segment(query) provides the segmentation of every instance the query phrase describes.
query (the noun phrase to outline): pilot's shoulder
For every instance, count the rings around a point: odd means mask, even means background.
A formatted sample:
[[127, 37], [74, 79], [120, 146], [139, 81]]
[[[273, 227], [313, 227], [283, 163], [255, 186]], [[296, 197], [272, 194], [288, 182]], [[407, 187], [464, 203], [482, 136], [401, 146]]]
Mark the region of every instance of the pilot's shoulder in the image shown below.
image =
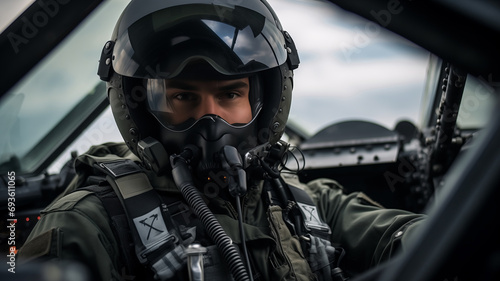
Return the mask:
[[41, 213], [42, 217], [49, 214], [65, 212], [73, 212], [75, 211], [85, 215], [88, 219], [106, 217], [107, 210], [103, 202], [103, 198], [112, 198], [114, 193], [111, 187], [91, 186], [93, 187], [80, 188], [58, 199], [45, 208]]
[[94, 193], [88, 190], [77, 190], [70, 193], [59, 199], [48, 206], [41, 213], [47, 213], [59, 211], [66, 211], [74, 209], [77, 204], [82, 203], [86, 203], [86, 201], [93, 201], [91, 197]]
[[[114, 240], [114, 236], [111, 221], [101, 200], [92, 190], [79, 189], [68, 194], [57, 200], [47, 207], [41, 213], [41, 218], [37, 223], [27, 239], [25, 244], [20, 248], [20, 256], [23, 262], [42, 257], [54, 258], [61, 257], [58, 249], [66, 249], [63, 254], [67, 257], [78, 259], [85, 259], [92, 255], [91, 250], [94, 251], [105, 249], [106, 252], [114, 253], [118, 253], [118, 246]], [[103, 248], [97, 249], [98, 245], [102, 245]]]
[[307, 192], [311, 194], [311, 195], [316, 194], [316, 195], [327, 190], [334, 190], [340, 193], [344, 192], [343, 191], [343, 187], [336, 181], [332, 179], [327, 178], [323, 178], [315, 179], [309, 182], [305, 183], [301, 182], [298, 176], [294, 174], [282, 174], [282, 177], [286, 183], [302, 189]]

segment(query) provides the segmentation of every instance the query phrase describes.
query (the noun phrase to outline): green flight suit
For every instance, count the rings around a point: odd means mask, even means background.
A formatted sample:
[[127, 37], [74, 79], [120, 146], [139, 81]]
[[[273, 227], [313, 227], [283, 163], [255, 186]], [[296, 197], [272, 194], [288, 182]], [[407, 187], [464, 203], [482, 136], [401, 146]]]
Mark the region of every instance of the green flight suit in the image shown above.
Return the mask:
[[[75, 163], [78, 175], [63, 196], [42, 211], [41, 218], [20, 251], [18, 256], [25, 262], [42, 258], [56, 260], [73, 260], [81, 262], [88, 266], [94, 277], [103, 280], [128, 280], [131, 276], [125, 276], [120, 257], [120, 246], [113, 233], [110, 219], [99, 198], [90, 191], [82, 190], [71, 192], [75, 187], [84, 185], [84, 180], [91, 175], [91, 166], [94, 161], [128, 158], [138, 160], [123, 144], [108, 143], [91, 148], [87, 153], [80, 156]], [[400, 210], [384, 209], [362, 193], [344, 194], [341, 187], [333, 180], [321, 179], [305, 184], [299, 183], [296, 176], [284, 174], [284, 180], [302, 188], [310, 195], [317, 206], [319, 214], [332, 230], [331, 241], [333, 245], [342, 247], [347, 252], [340, 267], [350, 272], [360, 272], [374, 266], [391, 257], [397, 249], [404, 248], [408, 238], [421, 222], [424, 216]], [[247, 246], [255, 272], [254, 277], [260, 280], [315, 280], [302, 251], [298, 238], [291, 235], [283, 221], [280, 208], [276, 206], [268, 208], [261, 199], [262, 184], [248, 187], [248, 191], [242, 201], [243, 217]], [[206, 202], [227, 233], [236, 244], [241, 243], [237, 225], [237, 213], [231, 203], [217, 196], [205, 196]], [[171, 178], [150, 176], [151, 183], [162, 196], [182, 198]]]

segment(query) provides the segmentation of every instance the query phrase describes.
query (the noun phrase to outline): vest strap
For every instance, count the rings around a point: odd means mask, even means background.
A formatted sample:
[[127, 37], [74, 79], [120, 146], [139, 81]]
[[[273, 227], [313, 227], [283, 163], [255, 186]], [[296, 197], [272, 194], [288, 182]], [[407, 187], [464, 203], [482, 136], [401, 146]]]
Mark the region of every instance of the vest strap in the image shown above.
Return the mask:
[[121, 159], [109, 162], [101, 162], [97, 163], [98, 168], [106, 174], [106, 179], [117, 195], [125, 211], [130, 227], [135, 246], [135, 252], [141, 264], [149, 266], [155, 273], [155, 277], [160, 280], [166, 280], [174, 276], [177, 270], [181, 269], [186, 262], [187, 258], [184, 247], [168, 212], [167, 205], [162, 202], [159, 196], [151, 185], [147, 176], [137, 164], [129, 159]]
[[309, 233], [322, 239], [329, 240], [331, 234], [331, 230], [329, 226], [320, 218], [317, 208], [312, 199], [305, 191], [297, 187], [288, 184], [288, 187], [293, 199], [297, 204], [299, 208], [302, 215], [305, 226]]
[[323, 221], [319, 215], [317, 208], [312, 199], [307, 192], [300, 188], [289, 184], [284, 184], [289, 192], [290, 200], [296, 203], [291, 205], [288, 213], [293, 215], [297, 213], [296, 209], [300, 209], [300, 216], [302, 219], [295, 223], [295, 229], [298, 229], [297, 224], [301, 225], [305, 229], [305, 233], [299, 233], [302, 247], [312, 271], [316, 274], [318, 280], [323, 281], [329, 280], [338, 281], [348, 280], [344, 276], [342, 271], [339, 267], [340, 260], [343, 256], [344, 250], [339, 247], [336, 248], [332, 246], [330, 240], [331, 230], [328, 224]]

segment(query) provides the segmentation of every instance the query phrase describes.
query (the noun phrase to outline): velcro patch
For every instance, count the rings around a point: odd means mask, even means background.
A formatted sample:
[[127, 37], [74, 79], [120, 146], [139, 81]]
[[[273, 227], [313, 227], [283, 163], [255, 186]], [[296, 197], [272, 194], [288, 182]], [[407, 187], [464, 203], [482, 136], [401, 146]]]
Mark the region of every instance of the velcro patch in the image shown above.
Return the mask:
[[135, 225], [138, 233], [144, 246], [150, 245], [157, 241], [160, 237], [164, 237], [169, 235], [159, 206], [151, 211], [146, 214], [139, 217], [133, 219]]
[[53, 228], [39, 235], [32, 240], [28, 242], [21, 247], [19, 251], [19, 255], [20, 263], [25, 263], [30, 261], [41, 257], [48, 256], [56, 253], [52, 253], [53, 245], [54, 241], [58, 242], [59, 233], [58, 229]]

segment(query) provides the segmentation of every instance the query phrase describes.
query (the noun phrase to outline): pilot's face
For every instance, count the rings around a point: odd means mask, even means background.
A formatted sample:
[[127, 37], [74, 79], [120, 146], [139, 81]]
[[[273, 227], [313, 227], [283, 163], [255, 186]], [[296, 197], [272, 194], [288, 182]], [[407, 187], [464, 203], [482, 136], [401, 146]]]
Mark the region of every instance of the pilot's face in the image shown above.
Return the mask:
[[252, 112], [249, 100], [249, 89], [250, 91], [249, 78], [245, 78], [230, 80], [200, 80], [170, 79], [166, 80], [166, 95], [172, 111], [168, 120], [170, 124], [175, 125], [179, 124], [191, 118], [197, 120], [203, 116], [209, 114], [217, 115], [221, 117], [230, 124], [245, 124], [251, 121], [252, 117]]

